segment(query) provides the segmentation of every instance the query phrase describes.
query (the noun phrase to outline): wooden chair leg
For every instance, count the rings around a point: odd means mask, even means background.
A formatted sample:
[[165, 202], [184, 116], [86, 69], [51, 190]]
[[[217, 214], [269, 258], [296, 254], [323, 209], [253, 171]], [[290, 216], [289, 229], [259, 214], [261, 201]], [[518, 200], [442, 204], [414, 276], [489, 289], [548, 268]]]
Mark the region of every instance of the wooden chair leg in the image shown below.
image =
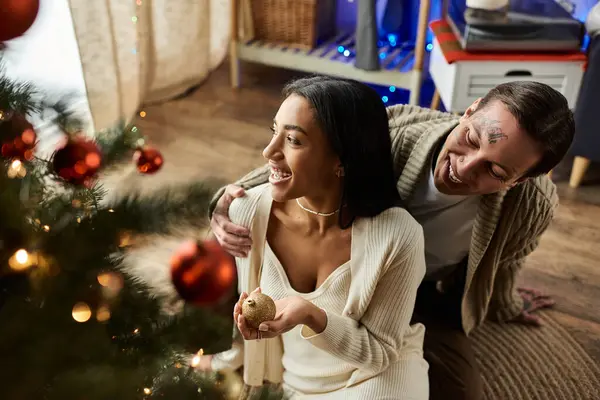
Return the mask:
[[440, 94], [438, 90], [436, 89], [435, 88], [432, 99], [430, 107], [431, 109], [436, 110], [439, 108], [440, 102]]
[[590, 164], [590, 160], [584, 157], [576, 156], [574, 159], [572, 170], [569, 183], [570, 187], [577, 188], [580, 184], [586, 171]]

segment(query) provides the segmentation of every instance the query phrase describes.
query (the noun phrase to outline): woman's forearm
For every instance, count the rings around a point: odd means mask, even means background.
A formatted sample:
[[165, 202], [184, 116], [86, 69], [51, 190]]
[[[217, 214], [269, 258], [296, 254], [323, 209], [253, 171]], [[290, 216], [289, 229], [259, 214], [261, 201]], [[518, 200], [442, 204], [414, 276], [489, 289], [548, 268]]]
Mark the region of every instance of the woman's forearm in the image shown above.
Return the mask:
[[327, 313], [322, 309], [318, 307], [313, 305], [313, 307], [305, 324], [307, 326], [313, 331], [317, 334], [321, 333], [326, 329], [327, 323]]
[[375, 373], [383, 370], [396, 361], [400, 355], [404, 341], [406, 332], [410, 330], [410, 322], [413, 313], [417, 289], [424, 275], [425, 269], [423, 248], [419, 246], [414, 252], [414, 258], [405, 259], [403, 263], [392, 268], [381, 278], [369, 305], [359, 322], [349, 316], [328, 312], [322, 317], [315, 311], [312, 326], [305, 324], [301, 331], [302, 337], [317, 347], [363, 370]]

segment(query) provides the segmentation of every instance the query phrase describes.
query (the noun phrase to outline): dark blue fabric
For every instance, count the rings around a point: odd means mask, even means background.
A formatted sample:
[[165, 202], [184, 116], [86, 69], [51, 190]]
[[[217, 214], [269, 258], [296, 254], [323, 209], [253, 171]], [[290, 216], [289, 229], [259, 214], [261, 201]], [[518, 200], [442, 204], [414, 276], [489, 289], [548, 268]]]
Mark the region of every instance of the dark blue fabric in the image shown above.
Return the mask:
[[571, 149], [573, 155], [587, 158], [593, 161], [600, 161], [600, 36], [595, 36], [591, 41], [588, 50], [588, 64], [587, 69], [584, 74], [575, 110], [576, 134]]

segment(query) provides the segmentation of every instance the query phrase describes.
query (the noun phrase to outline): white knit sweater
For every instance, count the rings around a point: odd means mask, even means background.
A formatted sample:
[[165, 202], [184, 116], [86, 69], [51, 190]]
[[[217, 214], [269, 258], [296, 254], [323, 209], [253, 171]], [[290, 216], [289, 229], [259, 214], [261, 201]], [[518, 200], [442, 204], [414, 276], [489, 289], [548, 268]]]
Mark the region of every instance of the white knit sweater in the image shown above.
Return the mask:
[[[326, 352], [339, 361], [340, 369], [349, 364], [353, 368], [343, 390], [327, 394], [327, 398], [428, 399], [427, 365], [422, 354], [424, 327], [420, 324], [410, 325], [418, 287], [425, 274], [425, 264], [422, 227], [404, 209], [392, 208], [373, 218], [358, 219], [352, 226], [352, 234], [350, 268], [351, 280], [342, 314], [331, 311], [324, 307], [328, 317], [326, 329], [321, 334], [315, 334], [306, 326], [301, 327], [302, 337], [316, 348]], [[213, 369], [245, 367], [245, 382], [251, 385], [259, 385], [265, 380], [277, 383], [283, 381], [282, 357], [285, 350], [281, 338], [260, 341], [265, 348], [257, 351], [255, 341], [244, 343], [238, 332], [234, 332], [234, 344], [231, 350], [215, 355], [212, 365]], [[272, 202], [270, 184], [258, 186], [248, 191], [245, 197], [235, 200], [230, 207], [231, 222], [254, 229], [258, 219], [268, 219]], [[250, 257], [237, 259], [240, 292], [252, 290]], [[336, 367], [329, 372], [321, 370], [319, 378], [335, 373]], [[306, 371], [309, 375], [313, 365], [306, 365]], [[263, 247], [254, 242], [252, 250]], [[268, 262], [263, 265], [263, 272], [270, 267]], [[317, 394], [320, 388], [316, 387], [309, 391]], [[269, 287], [262, 287], [263, 292], [269, 293]], [[263, 231], [262, 240], [267, 240]]]

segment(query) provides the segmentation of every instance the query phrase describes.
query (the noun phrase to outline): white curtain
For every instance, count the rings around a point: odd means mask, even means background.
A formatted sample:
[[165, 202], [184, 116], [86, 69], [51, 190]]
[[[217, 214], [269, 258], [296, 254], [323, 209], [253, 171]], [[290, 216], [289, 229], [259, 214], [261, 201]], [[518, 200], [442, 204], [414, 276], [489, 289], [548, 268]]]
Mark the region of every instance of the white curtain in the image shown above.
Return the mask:
[[142, 104], [166, 100], [183, 93], [189, 88], [202, 82], [214, 68], [220, 64], [226, 55], [230, 29], [230, 0], [69, 0], [85, 81], [87, 94], [95, 129], [99, 130], [113, 126], [120, 120], [129, 121]]

